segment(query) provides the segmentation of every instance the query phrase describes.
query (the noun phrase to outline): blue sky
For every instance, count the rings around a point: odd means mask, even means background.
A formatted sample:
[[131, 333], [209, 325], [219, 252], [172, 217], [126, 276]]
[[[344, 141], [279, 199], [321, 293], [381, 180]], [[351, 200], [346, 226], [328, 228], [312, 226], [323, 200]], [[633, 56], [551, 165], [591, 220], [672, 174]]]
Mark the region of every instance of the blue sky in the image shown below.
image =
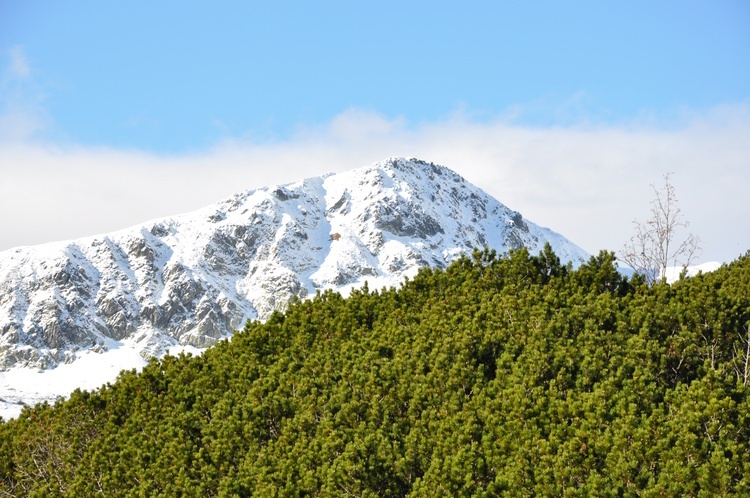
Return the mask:
[[[685, 213], [704, 242], [704, 260], [729, 260], [750, 248], [750, 214], [745, 207], [750, 181], [750, 108], [750, 3], [745, 1], [581, 2], [378, 2], [365, 5], [351, 2], [69, 2], [0, 0], [0, 153], [2, 238], [0, 248], [92, 234], [202, 206], [242, 189], [362, 166], [392, 155], [419, 155], [452, 168], [531, 220], [559, 231], [590, 251], [619, 249], [630, 235], [632, 218], [647, 216], [650, 186], [671, 170]], [[46, 200], [19, 210], [18, 203], [32, 195]], [[728, 236], [709, 223], [712, 218], [740, 235]], [[598, 222], [609, 224], [608, 230], [591, 230]]]

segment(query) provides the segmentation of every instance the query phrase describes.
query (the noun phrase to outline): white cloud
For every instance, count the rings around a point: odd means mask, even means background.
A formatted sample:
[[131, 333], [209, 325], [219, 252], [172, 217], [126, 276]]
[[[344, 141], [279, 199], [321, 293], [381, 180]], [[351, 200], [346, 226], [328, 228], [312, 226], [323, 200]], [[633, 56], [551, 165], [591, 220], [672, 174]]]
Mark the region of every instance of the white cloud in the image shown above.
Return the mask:
[[21, 143], [0, 145], [0, 210], [3, 230], [0, 234], [0, 249], [110, 231], [154, 218], [197, 209], [241, 190], [364, 166], [390, 156], [415, 156], [450, 167], [532, 221], [558, 231], [591, 252], [620, 249], [632, 232], [632, 219], [647, 217], [651, 191], [649, 184], [659, 182], [663, 173], [671, 170], [683, 213], [704, 243], [703, 261], [730, 261], [750, 248], [750, 143], [750, 110], [739, 104], [692, 116], [679, 128], [663, 129], [632, 123], [620, 126], [532, 128], [513, 125], [506, 121], [478, 122], [458, 113], [438, 122], [415, 125], [368, 111], [349, 110], [323, 126], [302, 128], [291, 139], [270, 143], [253, 143], [246, 140], [227, 140], [201, 155], [163, 157], [140, 152], [76, 147], [62, 148]]
[[29, 138], [39, 131], [44, 128], [44, 119], [40, 114], [19, 109], [10, 109], [0, 115], [0, 142], [15, 142]]
[[19, 46], [15, 46], [5, 51], [8, 60], [0, 73], [0, 142], [16, 142], [29, 139], [45, 128], [48, 123], [47, 115], [41, 104], [44, 99], [43, 95], [31, 77], [31, 69], [23, 48]]
[[9, 70], [11, 75], [18, 78], [25, 78], [29, 76], [31, 72], [30, 66], [22, 46], [15, 45], [8, 50], [8, 54], [10, 58], [10, 63]]

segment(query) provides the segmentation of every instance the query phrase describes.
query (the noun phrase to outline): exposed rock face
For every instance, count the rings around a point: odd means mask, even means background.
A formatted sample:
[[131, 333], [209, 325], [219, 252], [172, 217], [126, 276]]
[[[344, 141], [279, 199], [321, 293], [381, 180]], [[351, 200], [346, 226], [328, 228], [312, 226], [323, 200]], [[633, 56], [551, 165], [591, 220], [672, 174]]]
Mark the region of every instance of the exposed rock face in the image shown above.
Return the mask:
[[74, 360], [76, 351], [104, 348], [105, 339], [135, 339], [145, 355], [159, 354], [169, 345], [180, 343], [206, 348], [252, 318], [266, 319], [274, 310], [282, 310], [293, 297], [304, 298], [319, 289], [346, 289], [369, 281], [371, 288], [399, 283], [425, 265], [442, 267], [473, 248], [487, 246], [503, 252], [524, 246], [534, 253], [549, 241], [562, 260], [578, 262], [588, 257], [584, 251], [552, 231], [538, 227], [467, 182], [449, 169], [414, 159], [390, 159], [370, 167], [242, 193], [217, 204], [189, 214], [155, 221], [114, 233], [65, 242], [18, 248], [0, 253], [0, 370], [16, 365], [46, 368]]

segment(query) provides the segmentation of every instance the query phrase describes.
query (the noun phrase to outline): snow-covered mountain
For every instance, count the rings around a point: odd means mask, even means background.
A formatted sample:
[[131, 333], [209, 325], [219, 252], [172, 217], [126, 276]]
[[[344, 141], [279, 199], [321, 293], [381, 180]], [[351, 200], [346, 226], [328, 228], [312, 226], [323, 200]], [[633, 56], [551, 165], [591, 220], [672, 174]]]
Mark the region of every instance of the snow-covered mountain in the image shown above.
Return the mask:
[[423, 266], [443, 267], [462, 254], [484, 245], [502, 252], [525, 246], [534, 254], [548, 241], [562, 261], [582, 262], [589, 255], [560, 235], [532, 223], [445, 167], [414, 159], [393, 158], [368, 167], [245, 192], [195, 212], [154, 221], [113, 233], [69, 241], [13, 249], [0, 253], [0, 370], [23, 367], [46, 369], [73, 362], [77, 357], [127, 345], [144, 356], [157, 355], [176, 345], [206, 348], [253, 318], [266, 319], [274, 310], [283, 309], [293, 296], [303, 298], [319, 290], [336, 289], [344, 292], [367, 281], [371, 288], [396, 285]]

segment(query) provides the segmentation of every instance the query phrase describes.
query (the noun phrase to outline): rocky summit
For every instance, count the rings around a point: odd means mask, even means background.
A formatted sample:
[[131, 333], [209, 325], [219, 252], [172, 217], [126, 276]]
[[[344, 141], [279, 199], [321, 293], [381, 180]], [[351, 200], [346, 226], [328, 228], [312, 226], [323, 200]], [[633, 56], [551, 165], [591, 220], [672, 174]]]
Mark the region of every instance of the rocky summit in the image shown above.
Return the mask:
[[536, 253], [548, 242], [563, 261], [581, 262], [589, 255], [560, 235], [532, 223], [445, 167], [415, 159], [392, 158], [374, 165], [342, 173], [310, 178], [291, 184], [246, 191], [196, 212], [154, 221], [109, 234], [0, 252], [0, 370], [16, 367], [50, 368], [74, 361], [82, 351], [103, 352], [116, 341], [127, 341], [144, 356], [160, 355], [170, 346], [181, 344], [204, 348], [229, 335], [249, 319], [265, 319], [275, 310], [283, 310], [289, 301], [329, 289], [345, 292], [368, 281], [370, 288], [397, 285], [423, 266], [442, 267], [475, 248], [489, 247], [503, 253], [523, 246]]

